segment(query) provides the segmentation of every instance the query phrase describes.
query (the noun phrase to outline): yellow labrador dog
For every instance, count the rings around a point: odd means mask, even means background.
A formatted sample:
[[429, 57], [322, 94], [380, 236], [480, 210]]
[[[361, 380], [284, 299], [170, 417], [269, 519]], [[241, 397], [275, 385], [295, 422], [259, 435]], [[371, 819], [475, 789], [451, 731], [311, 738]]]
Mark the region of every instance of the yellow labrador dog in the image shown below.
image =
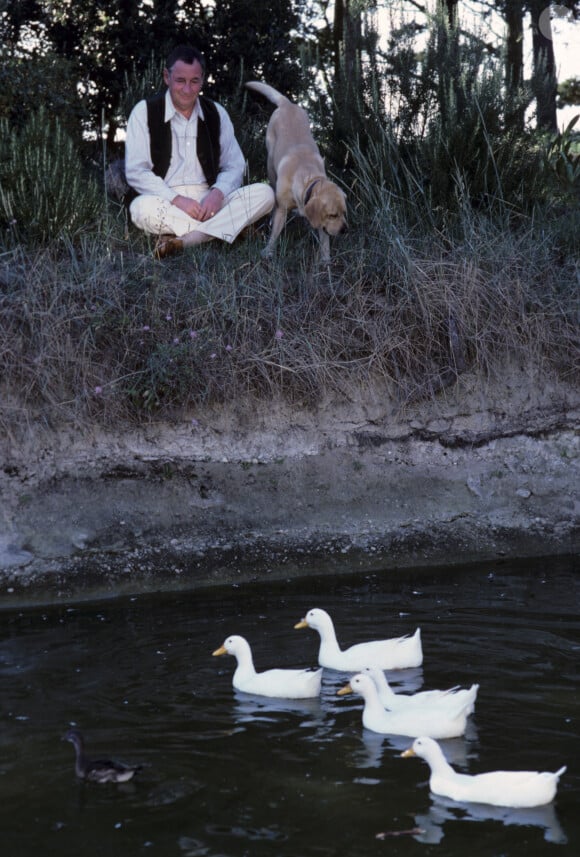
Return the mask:
[[275, 191], [276, 201], [272, 222], [271, 235], [262, 255], [272, 256], [275, 243], [285, 224], [288, 212], [295, 209], [306, 218], [313, 228], [318, 230], [321, 261], [330, 262], [330, 245], [329, 236], [337, 235], [346, 229], [346, 198], [342, 190], [327, 178], [323, 159], [311, 132], [308, 114], [271, 86], [262, 82], [252, 81], [245, 84], [248, 88], [261, 94], [277, 106], [271, 117], [266, 131], [267, 165], [269, 179]]

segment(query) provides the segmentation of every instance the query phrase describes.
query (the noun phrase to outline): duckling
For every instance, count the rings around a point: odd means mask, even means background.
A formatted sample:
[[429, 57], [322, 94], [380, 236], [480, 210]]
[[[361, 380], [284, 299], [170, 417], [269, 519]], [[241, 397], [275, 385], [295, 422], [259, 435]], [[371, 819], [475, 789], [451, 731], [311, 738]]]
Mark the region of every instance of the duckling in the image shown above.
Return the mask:
[[555, 797], [559, 779], [566, 770], [566, 766], [562, 766], [556, 772], [524, 771], [510, 771], [500, 770], [472, 775], [457, 773], [447, 761], [437, 741], [425, 736], [417, 737], [411, 746], [401, 754], [404, 758], [417, 756], [425, 760], [430, 767], [430, 778], [429, 782], [432, 793], [455, 800], [513, 808], [532, 808], [550, 803]]
[[291, 669], [283, 668], [271, 669], [261, 672], [255, 670], [251, 649], [248, 642], [243, 636], [233, 635], [226, 639], [223, 645], [212, 653], [215, 657], [226, 654], [233, 655], [237, 661], [237, 667], [233, 676], [233, 685], [235, 689], [244, 692], [264, 696], [291, 699], [305, 699], [319, 696], [321, 689], [322, 669]]
[[305, 617], [295, 625], [295, 629], [312, 628], [320, 634], [320, 644], [318, 662], [320, 666], [330, 669], [352, 672], [362, 671], [367, 665], [372, 664], [382, 669], [404, 669], [422, 666], [423, 657], [420, 631], [418, 627], [413, 635], [358, 643], [345, 650], [340, 650], [331, 616], [324, 610], [317, 607], [308, 611]]
[[141, 766], [129, 766], [117, 761], [107, 760], [92, 760], [87, 758], [85, 754], [83, 737], [79, 730], [70, 728], [66, 733], [63, 739], [72, 743], [75, 751], [75, 774], [80, 779], [100, 783], [125, 783], [132, 779], [137, 772], [141, 770]]

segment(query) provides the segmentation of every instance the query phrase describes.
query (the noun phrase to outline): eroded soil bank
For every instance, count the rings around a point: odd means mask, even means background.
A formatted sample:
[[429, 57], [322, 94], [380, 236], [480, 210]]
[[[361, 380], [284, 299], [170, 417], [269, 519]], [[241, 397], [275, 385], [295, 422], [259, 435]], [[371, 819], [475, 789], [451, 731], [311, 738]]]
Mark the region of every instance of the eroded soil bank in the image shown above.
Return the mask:
[[518, 381], [495, 395], [474, 388], [401, 412], [377, 395], [347, 405], [323, 404], [315, 412], [284, 407], [230, 408], [196, 414], [175, 425], [152, 423], [130, 431], [119, 432], [63, 426], [50, 432], [31, 427], [1, 442], [0, 608], [326, 572], [382, 569], [392, 575], [402, 568], [532, 556], [580, 554], [579, 398], [573, 390], [548, 387], [530, 389]]

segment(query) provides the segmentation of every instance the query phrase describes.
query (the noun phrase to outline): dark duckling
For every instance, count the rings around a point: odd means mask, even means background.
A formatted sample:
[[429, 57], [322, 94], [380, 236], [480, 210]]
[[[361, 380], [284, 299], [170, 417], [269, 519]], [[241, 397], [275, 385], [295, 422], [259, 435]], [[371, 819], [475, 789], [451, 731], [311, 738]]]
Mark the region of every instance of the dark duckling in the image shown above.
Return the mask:
[[75, 772], [77, 777], [81, 779], [99, 783], [125, 783], [132, 779], [142, 766], [129, 766], [117, 761], [103, 759], [99, 760], [88, 759], [85, 754], [83, 737], [78, 729], [69, 729], [63, 739], [72, 743], [75, 750]]

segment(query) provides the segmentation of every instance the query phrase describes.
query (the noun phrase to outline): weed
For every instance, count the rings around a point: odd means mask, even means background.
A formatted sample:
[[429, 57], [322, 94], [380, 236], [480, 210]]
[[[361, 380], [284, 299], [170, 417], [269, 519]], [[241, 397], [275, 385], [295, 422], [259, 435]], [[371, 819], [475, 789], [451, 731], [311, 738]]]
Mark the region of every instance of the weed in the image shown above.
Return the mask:
[[483, 382], [499, 380], [509, 362], [525, 366], [530, 374], [547, 373], [571, 381], [578, 369], [573, 359], [578, 347], [578, 282], [574, 263], [563, 261], [549, 234], [530, 219], [515, 233], [477, 213], [465, 214], [458, 243], [427, 230], [420, 235], [394, 215], [333, 242], [334, 259], [330, 269], [318, 269], [306, 228], [284, 254], [265, 264], [259, 260], [260, 247], [252, 238], [231, 247], [209, 246], [162, 266], [140, 250], [138, 235], [134, 245], [114, 252], [109, 237], [98, 234], [84, 240], [82, 249], [6, 250], [0, 258], [0, 421], [12, 425], [22, 416], [13, 403], [46, 420], [69, 418], [105, 424], [156, 417], [177, 418], [204, 405], [261, 399], [310, 406], [331, 395], [346, 400], [378, 385], [403, 404], [434, 396], [468, 370], [479, 374]]

